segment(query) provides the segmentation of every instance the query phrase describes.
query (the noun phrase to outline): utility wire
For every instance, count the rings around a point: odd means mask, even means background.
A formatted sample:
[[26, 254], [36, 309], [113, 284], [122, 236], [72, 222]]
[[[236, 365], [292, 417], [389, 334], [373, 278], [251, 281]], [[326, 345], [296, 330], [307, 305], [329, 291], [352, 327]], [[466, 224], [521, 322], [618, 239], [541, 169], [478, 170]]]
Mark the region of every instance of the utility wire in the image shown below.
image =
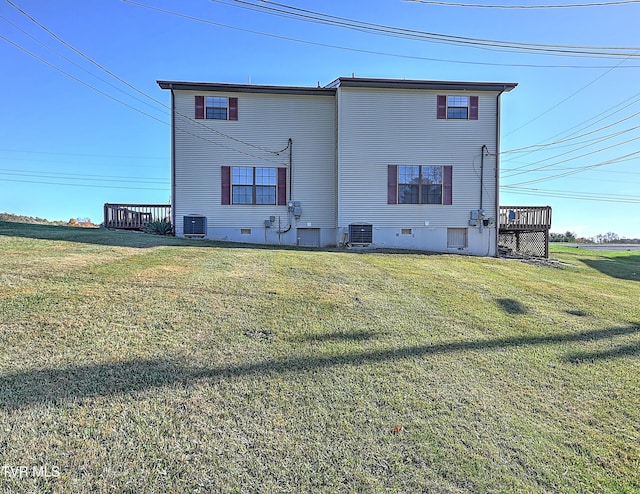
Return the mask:
[[567, 56], [581, 56], [625, 58], [638, 56], [639, 47], [622, 47], [548, 44], [508, 41], [467, 37], [429, 32], [391, 26], [346, 18], [295, 7], [275, 2], [262, 2], [256, 3], [243, 0], [235, 0], [231, 3], [220, 0], [210, 0], [217, 3], [288, 18], [323, 24], [386, 36], [406, 38], [423, 41], [468, 46], [487, 49], [517, 50], [521, 52], [531, 52], [541, 54]]
[[568, 171], [561, 173], [537, 179], [534, 179], [513, 184], [505, 184], [501, 186], [506, 188], [548, 181], [578, 173], [595, 168], [624, 161], [627, 159], [639, 155], [640, 151], [636, 151], [631, 153], [602, 162], [590, 165], [584, 166], [572, 171]]
[[47, 185], [64, 186], [83, 187], [113, 189], [142, 190], [154, 190], [167, 191], [171, 188], [169, 186], [162, 188], [133, 187], [99, 185], [85, 184], [63, 183], [44, 182], [40, 181], [34, 181], [14, 179], [8, 179], [0, 178], [0, 182], [7, 182], [30, 183]]
[[[490, 66], [522, 67], [531, 68], [559, 68], [582, 69], [599, 69], [610, 68], [610, 66], [600, 65], [536, 64], [486, 62], [465, 60], [445, 59], [370, 50], [312, 41], [243, 28], [222, 23], [152, 6], [141, 3], [131, 0], [121, 0], [126, 3], [150, 10], [186, 19], [228, 29], [257, 35], [274, 39], [339, 50], [381, 56], [415, 60], [473, 65]], [[638, 65], [625, 65], [620, 68], [638, 68]]]
[[27, 54], [44, 64], [91, 89], [106, 97], [123, 105], [160, 123], [169, 127], [169, 123], [156, 117], [133, 106], [113, 96], [78, 78], [58, 67], [45, 60], [9, 39], [1, 35], [0, 38], [1, 39], [17, 48]]
[[137, 179], [131, 180], [123, 178], [118, 178], [110, 179], [105, 177], [97, 178], [90, 178], [69, 176], [73, 174], [62, 174], [54, 175], [49, 173], [44, 174], [33, 172], [21, 173], [2, 171], [0, 171], [0, 175], [29, 177], [36, 178], [49, 178], [59, 180], [91, 181], [106, 182], [144, 183], [151, 184], [166, 184], [170, 183], [166, 179], [160, 180], [155, 180], [151, 179], [147, 180], [143, 180]]
[[[6, 0], [11, 6], [28, 19], [53, 37], [58, 41], [95, 66], [128, 87], [157, 104], [170, 111], [171, 109], [168, 105], [154, 98], [117, 75], [60, 37], [10, 0]], [[196, 124], [200, 125], [204, 128], [221, 136], [237, 142], [260, 150], [269, 153], [277, 155], [288, 148], [278, 151], [270, 150], [266, 148], [247, 142], [224, 133], [211, 127], [207, 126], [200, 122], [194, 121]], [[62, 70], [37, 57], [41, 61], [61, 71]], [[24, 51], [27, 51], [14, 43], [10, 42]], [[116, 100], [132, 108], [131, 106], [118, 100]], [[224, 146], [230, 149], [234, 149], [227, 146]], [[72, 76], [76, 80], [81, 81]], [[112, 99], [116, 99], [110, 96]]]
[[488, 9], [548, 9], [571, 8], [596, 7], [626, 5], [640, 3], [640, 0], [620, 0], [590, 3], [586, 3], [546, 5], [519, 5], [489, 4], [461, 3], [440, 1], [422, 0], [404, 0], [409, 2], [440, 6], [453, 7], [485, 8]]
[[640, 204], [640, 197], [634, 196], [609, 195], [582, 193], [570, 191], [543, 190], [532, 188], [523, 188], [525, 187], [506, 191], [505, 192], [510, 194], [529, 195], [557, 198], [562, 198], [574, 200], [582, 200], [590, 202], [604, 202], [617, 203]]

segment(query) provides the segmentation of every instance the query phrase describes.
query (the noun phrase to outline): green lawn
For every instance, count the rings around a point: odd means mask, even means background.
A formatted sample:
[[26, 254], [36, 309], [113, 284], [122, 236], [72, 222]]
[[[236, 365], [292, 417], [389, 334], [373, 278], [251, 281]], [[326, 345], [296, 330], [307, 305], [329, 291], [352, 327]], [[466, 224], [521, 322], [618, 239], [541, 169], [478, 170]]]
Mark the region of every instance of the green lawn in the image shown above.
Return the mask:
[[640, 252], [605, 253], [563, 248], [552, 250], [553, 264], [531, 264], [520, 261], [445, 255], [280, 249], [228, 245], [118, 232], [0, 222], [0, 468], [0, 492], [621, 492], [640, 492]]

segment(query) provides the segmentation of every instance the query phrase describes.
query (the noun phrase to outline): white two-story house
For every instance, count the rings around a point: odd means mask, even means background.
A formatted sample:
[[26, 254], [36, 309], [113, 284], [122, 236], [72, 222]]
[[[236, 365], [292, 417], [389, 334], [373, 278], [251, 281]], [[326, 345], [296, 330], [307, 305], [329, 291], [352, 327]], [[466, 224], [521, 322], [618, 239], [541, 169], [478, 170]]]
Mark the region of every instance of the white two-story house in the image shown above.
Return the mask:
[[177, 236], [197, 236], [224, 241], [307, 246], [362, 246], [462, 253], [495, 256], [497, 239], [500, 114], [500, 96], [516, 87], [516, 83], [468, 82], [341, 78], [324, 87], [302, 87], [159, 81], [159, 86], [172, 92], [172, 219]]

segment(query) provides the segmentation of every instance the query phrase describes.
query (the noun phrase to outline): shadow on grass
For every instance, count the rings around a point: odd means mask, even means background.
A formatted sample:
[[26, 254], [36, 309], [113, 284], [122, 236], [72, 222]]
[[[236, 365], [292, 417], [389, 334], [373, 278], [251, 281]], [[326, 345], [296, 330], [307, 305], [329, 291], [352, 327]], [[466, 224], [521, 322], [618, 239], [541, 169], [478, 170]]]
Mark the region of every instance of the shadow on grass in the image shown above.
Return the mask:
[[598, 360], [610, 360], [616, 358], [631, 356], [640, 356], [640, 343], [633, 344], [619, 347], [609, 350], [597, 352], [587, 352], [573, 353], [568, 355], [563, 359], [567, 362], [574, 363], [586, 363]]
[[604, 257], [597, 259], [587, 258], [579, 260], [591, 268], [597, 270], [606, 275], [617, 278], [634, 281], [640, 281], [640, 255], [626, 255], [618, 257]]
[[513, 299], [497, 299], [498, 304], [506, 313], [514, 315], [525, 315], [528, 311], [526, 306], [517, 300]]
[[[216, 380], [234, 378], [250, 375], [266, 376], [270, 374], [303, 372], [346, 365], [363, 365], [433, 355], [467, 351], [486, 351], [492, 349], [599, 340], [640, 333], [640, 323], [633, 323], [629, 326], [560, 334], [452, 342], [433, 345], [429, 344], [383, 350], [326, 356], [320, 355], [294, 357], [262, 362], [207, 368], [190, 367], [168, 359], [135, 360], [57, 369], [32, 370], [0, 376], [0, 408], [11, 409], [47, 403], [56, 403], [96, 396], [107, 396], [142, 391], [165, 386], [185, 385], [193, 381], [211, 379]], [[606, 358], [625, 355], [621, 349]], [[628, 351], [636, 354], [638, 345], [631, 345]], [[587, 356], [577, 357], [574, 353], [572, 361]]]

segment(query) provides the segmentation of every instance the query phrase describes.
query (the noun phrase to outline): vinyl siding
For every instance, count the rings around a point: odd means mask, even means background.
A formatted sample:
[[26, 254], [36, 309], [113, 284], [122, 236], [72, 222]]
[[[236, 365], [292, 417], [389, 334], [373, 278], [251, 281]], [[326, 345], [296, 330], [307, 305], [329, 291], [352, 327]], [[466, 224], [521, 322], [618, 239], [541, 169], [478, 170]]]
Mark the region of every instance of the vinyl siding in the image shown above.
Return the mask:
[[[482, 145], [487, 145], [489, 153], [496, 153], [496, 93], [482, 92], [473, 93], [479, 96], [479, 120], [437, 120], [437, 96], [443, 92], [421, 90], [354, 88], [339, 88], [337, 92], [338, 104], [338, 226], [343, 228], [352, 223], [372, 223], [376, 227], [394, 227], [401, 228], [424, 227], [427, 221], [430, 228], [467, 227], [470, 211], [479, 208], [481, 151]], [[389, 164], [402, 165], [440, 165], [453, 167], [453, 205], [388, 205], [387, 174]], [[489, 217], [495, 217], [495, 156], [484, 156], [484, 184], [483, 207]], [[463, 96], [472, 93], [459, 92]]]
[[[335, 185], [335, 99], [329, 96], [286, 95], [250, 93], [223, 94], [230, 97], [238, 97], [238, 121], [206, 120], [195, 120], [195, 96], [208, 93], [192, 91], [175, 91], [175, 196], [173, 200], [175, 208], [177, 233], [181, 234], [182, 216], [192, 214], [206, 215], [209, 230], [217, 228], [264, 228], [264, 220], [272, 216], [280, 217], [283, 225], [288, 224], [287, 206], [245, 205], [221, 205], [221, 166], [289, 167], [289, 149], [277, 155], [250, 146], [238, 141], [244, 141], [269, 150], [280, 150], [286, 147], [290, 137], [293, 142], [293, 165], [292, 196], [288, 190], [287, 199], [300, 201], [302, 206], [301, 226], [311, 225], [318, 228], [334, 228], [336, 212]], [[287, 188], [291, 170], [287, 169]]]

